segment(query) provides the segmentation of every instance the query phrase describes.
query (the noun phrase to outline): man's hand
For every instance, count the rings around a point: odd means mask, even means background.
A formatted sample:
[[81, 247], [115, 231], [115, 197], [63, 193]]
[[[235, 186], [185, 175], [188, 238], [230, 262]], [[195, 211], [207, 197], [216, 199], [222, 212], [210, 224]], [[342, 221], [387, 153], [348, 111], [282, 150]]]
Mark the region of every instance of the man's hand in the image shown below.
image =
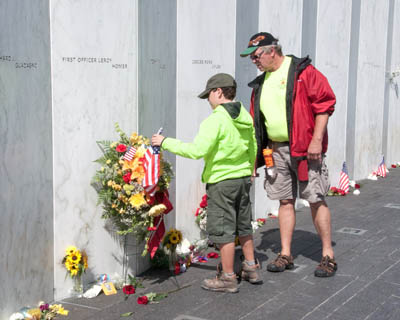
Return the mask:
[[161, 146], [162, 143], [165, 138], [164, 136], [156, 134], [154, 134], [151, 139], [151, 142], [153, 146]]
[[312, 139], [309, 145], [308, 150], [307, 159], [310, 160], [317, 160], [321, 161], [322, 159], [321, 153], [322, 151], [322, 142], [314, 139]]

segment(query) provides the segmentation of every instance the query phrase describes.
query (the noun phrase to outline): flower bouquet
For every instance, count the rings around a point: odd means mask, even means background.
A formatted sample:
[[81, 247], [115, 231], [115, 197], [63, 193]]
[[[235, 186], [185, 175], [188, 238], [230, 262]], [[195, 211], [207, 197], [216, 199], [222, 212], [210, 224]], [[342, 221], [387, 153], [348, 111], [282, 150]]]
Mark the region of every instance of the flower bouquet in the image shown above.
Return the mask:
[[162, 220], [162, 215], [172, 210], [172, 206], [168, 199], [168, 188], [173, 175], [172, 167], [170, 163], [163, 159], [162, 153], [150, 146], [150, 140], [133, 132], [129, 138], [116, 123], [116, 130], [119, 135], [119, 141], [101, 141], [97, 142], [103, 154], [97, 161], [101, 166], [92, 179], [92, 184], [98, 193], [98, 204], [102, 204], [103, 210], [102, 218], [111, 220], [116, 228], [118, 234], [125, 235], [133, 232], [139, 243], [146, 239], [147, 243], [143, 255], [147, 254], [148, 245]]
[[83, 251], [81, 251], [74, 246], [68, 246], [66, 250], [66, 254], [63, 259], [62, 263], [67, 270], [67, 274], [74, 280], [74, 286], [73, 290], [79, 294], [83, 293], [82, 275], [88, 267], [88, 259], [87, 254]]
[[202, 198], [201, 202], [200, 202], [199, 206], [196, 211], [195, 216], [196, 217], [195, 219], [196, 223], [203, 232], [206, 232], [207, 216], [207, 205], [208, 207], [207, 199], [207, 195], [205, 194]]
[[182, 234], [179, 230], [175, 229], [170, 229], [165, 235], [162, 242], [162, 245], [164, 249], [169, 255], [169, 270], [175, 272], [177, 269], [177, 267], [180, 267], [177, 256], [176, 251], [176, 249], [179, 243], [181, 243], [182, 239]]

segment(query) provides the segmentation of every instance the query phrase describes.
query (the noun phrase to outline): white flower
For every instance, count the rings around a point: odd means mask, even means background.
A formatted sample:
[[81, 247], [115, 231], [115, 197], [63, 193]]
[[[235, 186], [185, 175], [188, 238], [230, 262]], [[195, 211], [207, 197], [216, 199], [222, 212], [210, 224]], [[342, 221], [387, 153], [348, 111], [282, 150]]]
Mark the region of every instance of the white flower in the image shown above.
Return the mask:
[[184, 238], [181, 242], [181, 243], [177, 245], [176, 249], [176, 253], [179, 255], [186, 255], [190, 253], [191, 252], [189, 248], [190, 248], [191, 244], [188, 239]]
[[23, 320], [26, 318], [22, 315], [24, 314], [22, 314], [18, 312], [19, 313], [15, 313], [10, 316], [9, 320]]
[[353, 187], [354, 189], [356, 182], [354, 180], [350, 180], [349, 183], [350, 187]]
[[253, 232], [254, 233], [259, 227], [258, 222], [256, 221], [251, 221]]
[[359, 195], [360, 193], [359, 189], [357, 189], [353, 191], [354, 196], [355, 195]]
[[368, 178], [370, 180], [377, 180], [378, 179], [375, 172], [370, 174], [369, 173]]

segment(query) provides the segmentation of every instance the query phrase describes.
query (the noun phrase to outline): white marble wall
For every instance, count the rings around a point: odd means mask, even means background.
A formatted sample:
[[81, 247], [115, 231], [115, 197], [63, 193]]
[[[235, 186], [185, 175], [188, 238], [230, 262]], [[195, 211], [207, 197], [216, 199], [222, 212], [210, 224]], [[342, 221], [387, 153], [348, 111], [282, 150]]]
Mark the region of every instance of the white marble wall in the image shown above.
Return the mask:
[[53, 253], [52, 186], [52, 169], [51, 106], [49, 34], [49, 15], [47, 1], [25, 1], [3, 0], [0, 4], [0, 216], [0, 319], [6, 319], [13, 312], [15, 307], [36, 303], [40, 299], [51, 299], [53, 286]]
[[389, 1], [375, 1], [361, 2], [359, 48], [357, 78], [355, 136], [354, 179], [364, 178], [371, 172], [377, 168], [382, 158], [382, 133], [384, 93], [385, 81], [385, 66]]
[[346, 159], [346, 146], [345, 142], [347, 133], [346, 129], [347, 111], [348, 80], [350, 45], [351, 19], [351, 2], [346, 0], [331, 1], [327, 0], [320, 0], [318, 4], [316, 48], [316, 66], [327, 78], [337, 98], [334, 115], [329, 119], [328, 127], [329, 141], [327, 157], [327, 161], [332, 186], [339, 186], [339, 181], [340, 173], [343, 163]]
[[[396, 76], [390, 84], [389, 93], [388, 127], [387, 148], [388, 152], [386, 156], [386, 162], [389, 167], [392, 164], [400, 161], [400, 149], [399, 145], [400, 137], [400, 125], [399, 127], [400, 119], [400, 76]], [[400, 0], [394, 0], [393, 28], [392, 41], [391, 64], [387, 71], [391, 72], [396, 71], [400, 71]]]
[[[204, 90], [207, 80], [216, 73], [223, 72], [234, 75], [235, 69], [235, 7], [230, 0], [217, 1], [209, 0], [197, 0], [193, 1], [177, 0], [177, 92], [176, 133], [177, 138], [188, 142], [193, 140], [199, 128], [199, 124], [211, 113], [211, 108], [206, 100], [198, 99], [197, 95]], [[176, 162], [176, 189], [177, 199], [176, 208], [177, 214], [176, 227], [183, 230], [184, 236], [192, 240], [198, 238], [199, 231], [194, 221], [194, 214], [205, 190], [204, 186], [201, 182], [201, 174], [203, 166], [203, 160], [193, 160], [177, 157]]]
[[54, 197], [54, 237], [55, 299], [67, 296], [72, 281], [65, 279], [65, 270], [60, 264], [65, 248], [69, 245], [74, 245], [87, 250], [89, 258], [89, 271], [86, 277], [86, 281], [92, 280], [96, 274], [117, 272], [122, 274], [122, 250], [118, 241], [113, 234], [104, 228], [105, 221], [101, 219], [101, 208], [95, 206], [97, 195], [89, 183], [98, 165], [92, 162], [101, 155], [95, 141], [119, 138], [114, 129], [114, 123], [118, 122], [123, 130], [129, 134], [137, 129], [137, 2], [129, 0], [105, 1], [96, 1], [55, 0], [50, 2], [51, 25], [53, 115]]
[[259, 0], [259, 31], [270, 32], [276, 38], [278, 38], [282, 47], [284, 54], [292, 54], [297, 56], [301, 56], [301, 51], [302, 45], [301, 41], [302, 37], [302, 22], [303, 0], [294, 1], [290, 0], [285, 0], [279, 1], [279, 5], [275, 0]]

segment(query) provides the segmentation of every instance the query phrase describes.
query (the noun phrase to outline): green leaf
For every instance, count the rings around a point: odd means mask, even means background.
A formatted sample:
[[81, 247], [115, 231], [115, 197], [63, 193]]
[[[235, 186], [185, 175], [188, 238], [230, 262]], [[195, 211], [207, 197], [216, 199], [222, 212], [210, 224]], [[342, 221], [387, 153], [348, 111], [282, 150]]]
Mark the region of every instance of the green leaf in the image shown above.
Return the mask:
[[132, 312], [129, 312], [121, 314], [121, 317], [128, 317], [132, 315], [134, 313]]

